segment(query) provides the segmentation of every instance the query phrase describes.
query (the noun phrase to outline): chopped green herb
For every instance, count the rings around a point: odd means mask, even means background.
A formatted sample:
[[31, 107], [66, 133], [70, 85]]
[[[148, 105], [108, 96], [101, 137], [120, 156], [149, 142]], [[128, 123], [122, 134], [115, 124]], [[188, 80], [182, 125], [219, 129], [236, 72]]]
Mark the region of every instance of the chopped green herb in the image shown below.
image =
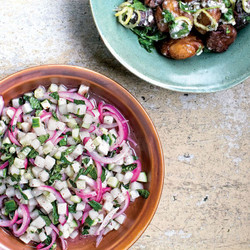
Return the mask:
[[55, 225], [59, 223], [59, 216], [57, 210], [57, 206], [56, 201], [54, 201], [51, 203], [53, 207], [52, 216], [52, 221], [54, 225], [55, 223]]
[[92, 225], [94, 222], [94, 220], [93, 220], [88, 216], [85, 221], [85, 224], [86, 222], [89, 226], [93, 226]]
[[65, 155], [69, 155], [70, 154], [75, 150], [76, 146], [75, 145], [71, 145], [73, 146], [68, 147], [66, 151], [62, 153]]
[[182, 22], [181, 25], [182, 28], [180, 29], [177, 30], [179, 31], [174, 31], [176, 26], [180, 25], [176, 22], [177, 23], [173, 23], [171, 26], [171, 28], [170, 33], [172, 38], [180, 38], [186, 35], [190, 32], [189, 27], [189, 26], [186, 22]]
[[122, 172], [133, 171], [137, 166], [137, 165], [135, 162], [134, 164], [126, 165], [122, 165]]
[[234, 19], [233, 13], [233, 9], [232, 8], [228, 8], [228, 11], [227, 12], [223, 14], [222, 18], [225, 20], [229, 22], [230, 21]]
[[145, 49], [150, 53], [155, 46], [155, 42], [162, 40], [166, 38], [166, 35], [161, 33], [154, 27], [146, 27], [144, 28], [136, 28], [130, 29], [138, 36], [138, 40], [141, 46]]
[[93, 166], [89, 166], [87, 169], [81, 168], [78, 173], [74, 180], [74, 182], [76, 182], [80, 176], [81, 175], [86, 175], [91, 171], [92, 167]]
[[20, 186], [16, 184], [15, 186], [14, 184], [14, 188], [18, 189], [25, 200], [29, 200], [28, 199], [27, 195], [24, 194]]
[[87, 157], [83, 159], [82, 162], [85, 166], [86, 165], [89, 163], [90, 159], [90, 158]]
[[76, 204], [68, 205], [68, 211], [71, 213], [76, 213], [76, 208], [77, 204], [75, 203]]
[[59, 100], [59, 96], [58, 92], [52, 92], [51, 94], [50, 92], [50, 96], [56, 100]]
[[49, 217], [45, 215], [39, 215], [42, 217], [46, 224], [46, 226], [50, 226], [51, 225], [51, 221]]
[[69, 179], [70, 184], [75, 188], [77, 188], [76, 184], [73, 180]]
[[141, 196], [146, 199], [147, 199], [150, 193], [148, 190], [142, 189], [137, 189], [138, 193], [139, 191], [140, 196]]
[[30, 98], [30, 96], [26, 95], [25, 94], [22, 98], [24, 99], [22, 100], [29, 102]]
[[67, 144], [67, 135], [65, 135], [64, 134], [63, 139], [62, 138], [59, 142], [59, 146], [66, 146]]
[[38, 155], [40, 154], [35, 150], [35, 149], [31, 147], [31, 150], [27, 157], [28, 158], [32, 158], [33, 159]]
[[24, 104], [24, 100], [21, 98], [19, 98], [19, 104], [20, 106]]
[[56, 165], [55, 165], [50, 173], [50, 177], [48, 181], [47, 182], [48, 185], [52, 185], [53, 184], [55, 180], [61, 180], [62, 176], [60, 173], [61, 169], [62, 171], [62, 166]]
[[41, 116], [40, 115], [42, 110], [36, 110], [35, 115], [37, 117]]
[[43, 241], [44, 244], [49, 245], [50, 245], [52, 238], [51, 240], [51, 236], [47, 236], [46, 240]]
[[38, 108], [38, 110], [42, 110], [42, 107], [39, 100], [32, 96], [33, 97], [30, 97], [29, 101], [32, 108], [37, 110]]
[[171, 12], [167, 10], [163, 10], [165, 11], [162, 11], [162, 13], [164, 20], [166, 23], [170, 23], [175, 21], [175, 18]]
[[114, 200], [115, 204], [114, 203], [114, 208], [120, 207], [121, 206], [117, 200]]
[[74, 103], [77, 104], [83, 104], [84, 106], [85, 102], [84, 100], [74, 100]]
[[134, 3], [128, 6], [131, 7], [135, 10], [142, 11], [146, 11], [147, 9], [145, 5], [140, 1], [139, 0], [135, 0], [132, 2]]
[[53, 109], [52, 114], [52, 116], [56, 121], [60, 121], [59, 120], [57, 116], [55, 111]]
[[122, 185], [123, 187], [128, 190], [129, 188], [130, 183], [125, 184], [127, 185], [123, 184]]
[[4, 205], [5, 207], [5, 211], [7, 216], [10, 212], [17, 210], [15, 209], [17, 209], [17, 205], [15, 201], [13, 200], [8, 200], [10, 201], [6, 201]]
[[97, 171], [95, 166], [93, 165], [88, 166], [90, 167], [90, 170], [88, 174], [89, 174], [92, 179], [96, 180], [97, 178]]
[[91, 228], [88, 226], [84, 226], [82, 233], [82, 235], [88, 235], [89, 233], [89, 231], [87, 231]]
[[[3, 178], [6, 178], [7, 175], [7, 169], [6, 168], [5, 169], [3, 169]], [[11, 164], [12, 165], [13, 163]], [[14, 162], [14, 160], [13, 161]], [[9, 161], [9, 162], [11, 162]], [[10, 163], [9, 164], [10, 164]]]
[[106, 172], [105, 168], [102, 167], [101, 181], [104, 182], [106, 178]]
[[38, 137], [38, 139], [42, 145], [49, 137], [49, 134], [45, 134], [47, 135], [42, 135]]
[[92, 200], [87, 203], [96, 211], [98, 211], [102, 209], [102, 205], [99, 203], [93, 200]]
[[190, 13], [194, 13], [198, 11], [196, 10], [190, 10], [189, 7], [187, 3], [183, 3], [182, 1], [179, 1], [179, 7], [182, 11]]
[[229, 0], [223, 0], [224, 3], [227, 8], [229, 8], [231, 5], [231, 1]]

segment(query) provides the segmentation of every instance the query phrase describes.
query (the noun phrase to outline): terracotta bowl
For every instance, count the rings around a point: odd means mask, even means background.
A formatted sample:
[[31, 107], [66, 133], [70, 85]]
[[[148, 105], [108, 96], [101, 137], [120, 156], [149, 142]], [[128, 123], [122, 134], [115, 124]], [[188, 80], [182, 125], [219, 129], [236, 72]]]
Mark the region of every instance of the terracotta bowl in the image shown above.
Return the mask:
[[[160, 141], [154, 126], [148, 115], [136, 99], [126, 90], [118, 84], [110, 79], [100, 74], [80, 67], [60, 65], [50, 65], [46, 66], [42, 66], [29, 69], [16, 73], [0, 81], [0, 93], [4, 98], [6, 105], [12, 99], [33, 90], [40, 85], [47, 87], [52, 83], [63, 84], [68, 87], [76, 87], [83, 83], [90, 86], [90, 92], [95, 95], [99, 96], [107, 102], [116, 106], [124, 115], [129, 121], [131, 132], [138, 143], [137, 152], [142, 162], [143, 171], [148, 173], [149, 181], [146, 187], [151, 193], [148, 199], [138, 198], [135, 202], [131, 204], [126, 212], [127, 218], [125, 222], [118, 231], [114, 231], [107, 234], [103, 239], [98, 249], [127, 249], [139, 238], [149, 224], [157, 208], [162, 191], [164, 174], [164, 161]], [[31, 249], [31, 246], [27, 246], [10, 234], [0, 228], [0, 249]], [[70, 250], [77, 249], [95, 249], [95, 237], [78, 239], [74, 241], [68, 241], [68, 247]]]

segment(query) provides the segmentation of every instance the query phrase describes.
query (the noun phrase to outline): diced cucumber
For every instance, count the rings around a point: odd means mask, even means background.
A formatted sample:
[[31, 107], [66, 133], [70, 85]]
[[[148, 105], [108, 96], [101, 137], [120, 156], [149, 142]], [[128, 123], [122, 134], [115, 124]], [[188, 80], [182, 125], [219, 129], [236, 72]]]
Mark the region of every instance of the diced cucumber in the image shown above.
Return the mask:
[[117, 178], [115, 177], [109, 177], [109, 179], [107, 181], [107, 185], [114, 188], [117, 187], [119, 182]]
[[137, 181], [142, 182], [147, 182], [147, 176], [145, 172], [141, 172], [139, 175], [138, 179], [137, 180]]
[[26, 158], [29, 153], [30, 153], [31, 149], [30, 147], [26, 147], [22, 149], [18, 154], [18, 158], [22, 159], [23, 160]]
[[81, 202], [81, 198], [76, 195], [74, 195], [70, 197], [70, 200], [75, 203], [80, 203]]
[[39, 117], [36, 117], [32, 118], [32, 126], [33, 128], [37, 128], [40, 127], [40, 118]]
[[113, 162], [112, 164], [108, 164], [108, 170], [112, 170], [115, 166], [115, 164]]

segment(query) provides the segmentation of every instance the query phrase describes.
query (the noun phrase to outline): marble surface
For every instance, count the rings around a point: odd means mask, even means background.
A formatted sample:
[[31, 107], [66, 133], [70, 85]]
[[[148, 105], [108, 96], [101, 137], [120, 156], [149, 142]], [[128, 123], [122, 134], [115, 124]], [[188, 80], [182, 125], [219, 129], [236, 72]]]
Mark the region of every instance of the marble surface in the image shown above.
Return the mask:
[[19, 70], [32, 66], [44, 64], [70, 64], [86, 67], [108, 76], [118, 82], [127, 89], [140, 101], [151, 117], [159, 133], [164, 151], [166, 167], [165, 183], [161, 201], [156, 214], [149, 227], [131, 249], [250, 249], [250, 203], [249, 182], [250, 178], [249, 169], [250, 164], [249, 153], [249, 126], [250, 78], [232, 89], [216, 93], [206, 94], [187, 94], [168, 91], [151, 85], [139, 79], [128, 71], [115, 60], [106, 48], [100, 38], [93, 22], [88, 1], [84, 0], [0, 0], [0, 79]]

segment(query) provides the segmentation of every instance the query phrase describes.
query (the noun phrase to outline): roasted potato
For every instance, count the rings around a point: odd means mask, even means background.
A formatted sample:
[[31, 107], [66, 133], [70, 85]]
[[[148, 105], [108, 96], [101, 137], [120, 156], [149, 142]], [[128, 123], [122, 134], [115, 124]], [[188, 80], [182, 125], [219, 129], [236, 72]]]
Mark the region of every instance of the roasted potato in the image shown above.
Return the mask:
[[164, 0], [144, 0], [144, 3], [145, 5], [151, 7], [149, 8], [154, 8], [161, 4], [163, 1]]
[[223, 52], [227, 50], [228, 48], [234, 41], [236, 39], [237, 33], [236, 29], [231, 25], [229, 25], [223, 24], [225, 25], [220, 25], [217, 30], [218, 31], [213, 31], [209, 33], [206, 42], [207, 48], [215, 52]]
[[179, 5], [177, 0], [164, 0], [162, 4], [162, 6], [163, 10], [167, 10], [172, 13], [175, 17], [178, 16], [180, 16], [180, 12]]
[[181, 39], [170, 39], [163, 41], [161, 45], [160, 46], [160, 52], [166, 57], [178, 60], [185, 59], [194, 56], [198, 50], [203, 48], [204, 46], [201, 40], [197, 37], [193, 35], [188, 35], [188, 36]]
[[156, 22], [158, 29], [162, 32], [167, 32], [169, 31], [169, 27], [168, 23], [165, 23], [164, 20], [162, 13], [162, 10], [160, 6], [159, 5], [156, 9], [154, 17], [155, 17]]

